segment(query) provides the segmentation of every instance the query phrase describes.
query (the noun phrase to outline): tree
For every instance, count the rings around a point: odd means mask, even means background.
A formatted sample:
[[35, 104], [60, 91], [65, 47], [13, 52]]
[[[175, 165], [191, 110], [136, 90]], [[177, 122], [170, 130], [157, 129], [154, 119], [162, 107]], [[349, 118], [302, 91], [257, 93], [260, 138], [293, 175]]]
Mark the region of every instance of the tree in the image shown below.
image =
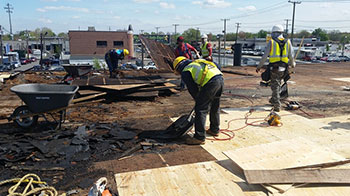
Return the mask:
[[312, 32], [313, 37], [314, 36], [320, 38], [321, 41], [328, 41], [329, 39], [329, 38], [326, 31], [320, 28], [318, 28], [316, 29]]
[[62, 32], [57, 35], [58, 37], [68, 39], [68, 34], [64, 32]]
[[338, 30], [334, 30], [328, 33], [328, 35], [330, 40], [335, 41], [340, 41], [342, 37], [342, 35], [340, 31]]
[[192, 28], [190, 28], [188, 29], [187, 30], [183, 32], [182, 36], [183, 36], [186, 42], [196, 41], [200, 41], [196, 39], [200, 39], [200, 31], [196, 29]]
[[309, 31], [303, 30], [299, 32], [296, 37], [302, 38], [303, 37], [307, 38], [311, 37], [311, 33], [307, 32]]
[[264, 30], [260, 30], [257, 34], [257, 36], [256, 34], [257, 38], [266, 38], [268, 32]]

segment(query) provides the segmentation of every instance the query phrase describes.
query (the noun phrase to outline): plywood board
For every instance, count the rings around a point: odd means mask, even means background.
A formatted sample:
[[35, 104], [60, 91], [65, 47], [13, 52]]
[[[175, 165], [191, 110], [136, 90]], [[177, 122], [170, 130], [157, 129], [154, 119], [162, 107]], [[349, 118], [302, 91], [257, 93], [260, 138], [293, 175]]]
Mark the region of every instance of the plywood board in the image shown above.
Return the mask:
[[345, 196], [350, 195], [350, 186], [346, 185], [338, 185], [340, 186], [334, 185], [313, 185], [315, 186], [307, 185], [309, 186], [305, 186], [294, 188], [294, 187], [283, 193], [277, 193], [269, 194], [269, 196], [318, 196]]
[[230, 172], [214, 162], [205, 162], [203, 163], [199, 163], [154, 169], [145, 170], [133, 172], [121, 173], [115, 175], [119, 194], [121, 196], [137, 195], [142, 196], [150, 195], [155, 196], [173, 196], [180, 195], [178, 196], [189, 195], [218, 195], [223, 196], [227, 195], [234, 196], [244, 195], [244, 194], [240, 187], [232, 180], [233, 176]]
[[318, 164], [326, 162], [338, 161], [345, 160], [345, 158], [331, 151], [329, 148], [321, 146], [304, 138], [297, 138], [293, 139], [271, 142], [271, 143], [257, 145], [224, 152], [224, 154], [232, 160], [244, 170], [271, 169], [281, 169], [290, 168], [314, 164]]
[[278, 183], [350, 183], [350, 169], [293, 169], [291, 170], [245, 170], [244, 173], [248, 183], [253, 184], [260, 184], [267, 183], [271, 184]]
[[127, 84], [123, 85], [95, 85], [95, 87], [107, 89], [114, 90], [123, 90], [135, 88], [144, 86], [148, 86], [150, 84]]
[[330, 79], [344, 82], [350, 82], [350, 78], [348, 77], [344, 78], [332, 78]]

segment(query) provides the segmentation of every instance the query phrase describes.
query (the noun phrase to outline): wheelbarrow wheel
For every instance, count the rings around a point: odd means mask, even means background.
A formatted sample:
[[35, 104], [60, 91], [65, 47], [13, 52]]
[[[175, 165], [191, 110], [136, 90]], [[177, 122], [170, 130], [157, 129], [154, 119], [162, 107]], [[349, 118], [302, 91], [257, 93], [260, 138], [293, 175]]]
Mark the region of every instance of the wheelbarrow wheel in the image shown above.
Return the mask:
[[33, 113], [30, 111], [28, 106], [20, 106], [16, 108], [12, 115], [14, 118], [14, 122], [19, 126], [23, 128], [28, 128], [35, 125], [36, 124], [38, 120], [38, 116], [36, 115], [29, 117], [22, 118], [18, 118], [19, 116], [24, 115], [29, 115]]

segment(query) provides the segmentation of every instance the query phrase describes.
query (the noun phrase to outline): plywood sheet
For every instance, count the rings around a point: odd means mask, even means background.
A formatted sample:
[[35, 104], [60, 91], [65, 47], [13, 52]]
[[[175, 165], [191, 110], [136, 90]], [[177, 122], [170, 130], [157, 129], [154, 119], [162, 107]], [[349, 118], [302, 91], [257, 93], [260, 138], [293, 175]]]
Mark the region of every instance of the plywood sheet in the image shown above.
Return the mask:
[[101, 88], [113, 90], [123, 90], [135, 88], [139, 87], [148, 86], [148, 84], [127, 84], [123, 85], [95, 85], [96, 87]]
[[230, 172], [214, 162], [206, 162], [202, 163], [199, 163], [154, 169], [116, 174], [115, 176], [117, 184], [118, 190], [120, 196], [138, 195], [143, 196], [149, 195], [156, 196], [173, 196], [180, 195], [178, 196], [189, 195], [218, 195], [223, 196], [227, 195], [234, 196], [244, 195], [242, 190], [233, 180], [233, 176]]
[[224, 152], [224, 154], [232, 160], [244, 170], [269, 169], [281, 169], [290, 168], [314, 164], [336, 161], [345, 160], [345, 158], [331, 151], [329, 148], [321, 146], [304, 138], [294, 138], [296, 139], [283, 140], [270, 143], [252, 146]]
[[278, 183], [350, 183], [350, 169], [294, 169], [290, 170], [245, 170], [244, 173], [249, 184], [262, 184], [267, 183], [271, 184]]

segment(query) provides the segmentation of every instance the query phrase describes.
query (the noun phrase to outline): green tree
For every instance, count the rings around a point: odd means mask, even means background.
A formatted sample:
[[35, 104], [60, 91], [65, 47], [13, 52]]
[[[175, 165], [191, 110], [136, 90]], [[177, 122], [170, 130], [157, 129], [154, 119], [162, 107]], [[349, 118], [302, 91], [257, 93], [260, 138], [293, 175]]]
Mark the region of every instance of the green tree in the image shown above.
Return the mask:
[[257, 36], [256, 34], [257, 38], [266, 38], [268, 32], [264, 30], [261, 29], [257, 34]]
[[226, 36], [226, 40], [229, 41], [235, 41], [236, 35], [235, 33], [227, 33]]
[[312, 32], [313, 37], [314, 36], [320, 38], [321, 41], [328, 41], [329, 39], [328, 35], [326, 31], [320, 28], [318, 28], [316, 29]]
[[[186, 42], [197, 41], [199, 41], [200, 37], [200, 31], [196, 29], [192, 28], [191, 28], [187, 29], [187, 30], [183, 32], [182, 36], [183, 36]], [[197, 39], [199, 40], [196, 40]]]
[[330, 40], [335, 41], [341, 41], [342, 35], [340, 31], [338, 30], [334, 30], [328, 33], [328, 35]]
[[68, 39], [68, 34], [64, 32], [59, 33], [57, 36], [63, 38]]
[[309, 31], [303, 30], [299, 32], [296, 36], [296, 37], [303, 38], [301, 37], [310, 38], [311, 37], [311, 33], [307, 32]]

